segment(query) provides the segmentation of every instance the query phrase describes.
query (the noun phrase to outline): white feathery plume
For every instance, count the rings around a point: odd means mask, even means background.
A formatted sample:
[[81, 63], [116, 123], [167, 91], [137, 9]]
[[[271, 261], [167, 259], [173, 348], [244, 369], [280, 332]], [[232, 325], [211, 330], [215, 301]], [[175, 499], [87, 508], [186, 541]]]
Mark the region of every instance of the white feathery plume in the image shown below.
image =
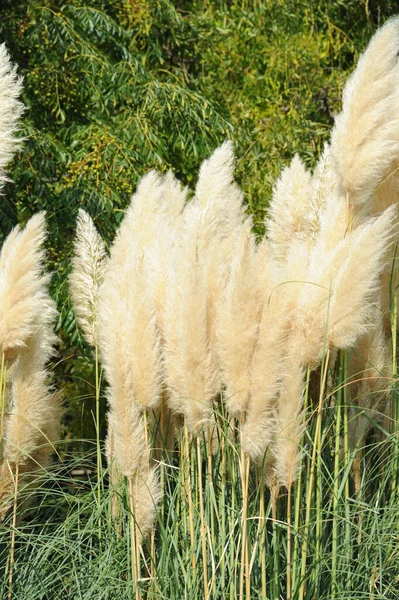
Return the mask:
[[228, 411], [231, 416], [239, 417], [245, 412], [249, 402], [250, 386], [250, 367], [259, 331], [260, 312], [262, 307], [259, 287], [257, 283], [258, 265], [255, 240], [251, 230], [252, 226], [252, 219], [247, 219], [238, 234], [228, 282], [225, 291], [221, 295], [218, 309], [217, 326], [217, 334], [218, 350], [224, 382], [226, 388], [224, 396]]
[[[290, 325], [291, 312], [290, 308], [292, 289], [290, 285], [281, 284], [281, 274], [271, 259], [258, 266], [261, 287], [263, 295], [262, 302], [262, 312], [259, 327], [259, 331], [250, 369], [250, 395], [245, 422], [241, 429], [241, 442], [243, 450], [256, 460], [263, 460], [265, 451], [270, 450], [274, 442], [276, 433], [277, 398], [280, 390], [285, 358], [287, 333]], [[262, 250], [261, 257], [264, 261], [265, 256], [271, 255], [271, 251]]]
[[195, 202], [204, 210], [208, 210], [213, 212], [215, 217], [219, 222], [220, 229], [219, 232], [221, 236], [242, 223], [244, 210], [242, 203], [243, 201], [243, 193], [234, 181], [234, 151], [231, 141], [226, 141], [214, 151], [210, 158], [204, 161], [201, 166], [198, 180], [195, 192]]
[[97, 346], [98, 334], [98, 306], [101, 286], [103, 281], [107, 259], [105, 244], [88, 213], [79, 208], [74, 246], [74, 255], [72, 261], [72, 271], [69, 277], [70, 292], [78, 323], [81, 328], [88, 343], [93, 346]]
[[169, 278], [173, 275], [173, 257], [181, 232], [183, 221], [183, 210], [187, 199], [188, 189], [182, 187], [181, 183], [174, 177], [170, 170], [161, 182], [161, 196], [159, 208], [153, 218], [154, 224], [154, 231], [152, 240], [147, 249], [145, 258], [148, 275], [149, 296], [154, 299], [157, 325], [162, 341], [164, 337], [164, 328], [163, 324], [166, 298], [166, 290]]
[[211, 352], [207, 327], [208, 307], [207, 289], [203, 266], [200, 262], [202, 253], [198, 248], [198, 240], [193, 230], [193, 235], [185, 235], [184, 245], [179, 250], [179, 259], [174, 266], [175, 274], [167, 290], [165, 317], [165, 364], [170, 406], [173, 411], [185, 415], [189, 429], [194, 430], [198, 424], [202, 425], [211, 415], [213, 399], [218, 389], [217, 373]]
[[183, 186], [180, 181], [176, 178], [171, 170], [169, 170], [163, 179], [163, 195], [162, 202], [165, 209], [170, 215], [173, 218], [178, 220], [182, 214], [187, 200], [189, 189]]
[[43, 329], [27, 341], [27, 345], [20, 351], [18, 359], [13, 367], [10, 375], [11, 385], [8, 411], [9, 415], [5, 423], [3, 458], [10, 464], [22, 466], [26, 464], [32, 465], [37, 451], [43, 443], [47, 447], [48, 455], [53, 451], [50, 444], [56, 440], [59, 429], [60, 407], [58, 399], [59, 395], [50, 388], [47, 383], [48, 377], [45, 367], [45, 362], [53, 353], [56, 339], [52, 332], [54, 317], [57, 313], [52, 302], [48, 298], [47, 307], [41, 305], [41, 310], [47, 314], [47, 323], [43, 323], [43, 313], [41, 319]]
[[0, 190], [8, 179], [5, 175], [5, 168], [13, 156], [15, 152], [19, 149], [21, 141], [14, 136], [17, 131], [17, 123], [22, 114], [24, 108], [22, 104], [18, 99], [20, 95], [22, 87], [22, 78], [18, 77], [15, 66], [11, 64], [9, 55], [4, 44], [0, 44], [0, 49]]
[[276, 437], [273, 449], [275, 475], [279, 486], [285, 486], [288, 490], [297, 476], [301, 455], [299, 451], [299, 447], [304, 428], [303, 407], [303, 395], [305, 384], [305, 376], [306, 370], [298, 359], [297, 349], [290, 345], [290, 352], [286, 360], [283, 380], [279, 395], [276, 428]]
[[[152, 171], [141, 180], [112, 246], [101, 290], [99, 306], [99, 343], [100, 353], [109, 388], [108, 392], [109, 410], [108, 416], [109, 426], [107, 446], [110, 465], [115, 462], [120, 473], [137, 487], [140, 477], [147, 477], [150, 471], [149, 462], [150, 458], [146, 427], [143, 415], [144, 410], [158, 406], [162, 389], [159, 333], [156, 324], [155, 302], [150, 293], [147, 258], [153, 235], [156, 231], [158, 214], [162, 203], [162, 179]], [[147, 507], [141, 505], [148, 499], [137, 496], [134, 491], [132, 499], [138, 529], [146, 529], [148, 521]], [[140, 522], [139, 510], [146, 516], [144, 524]], [[158, 497], [154, 490], [153, 497]]]
[[[46, 369], [46, 363], [53, 354], [57, 339], [53, 332], [54, 324], [58, 314], [54, 303], [48, 295], [46, 284], [47, 280], [42, 279], [43, 288], [39, 303], [35, 305], [36, 311], [36, 327], [32, 334], [24, 341], [24, 345], [18, 348], [16, 359], [7, 374], [10, 385], [8, 413], [6, 417], [2, 452], [3, 458], [0, 476], [0, 495], [4, 497], [11, 493], [14, 475], [17, 467], [20, 475], [29, 480], [31, 485], [35, 484], [35, 472], [46, 465], [54, 448], [53, 443], [58, 439], [61, 413], [60, 396], [48, 384], [49, 375]], [[39, 271], [41, 257], [40, 253], [37, 258], [39, 262], [36, 270]]]
[[[156, 327], [154, 301], [149, 295], [148, 278], [145, 261], [145, 249], [152, 239], [148, 234], [148, 229], [152, 229], [152, 218], [159, 205], [161, 190], [160, 179], [154, 172], [142, 178], [112, 246], [102, 288], [99, 306], [99, 320], [100, 326], [99, 343], [103, 365], [110, 388], [110, 404], [112, 413], [114, 391], [118, 390], [116, 403], [120, 400], [122, 412], [116, 420], [123, 421], [123, 407], [133, 403], [142, 408], [154, 408], [158, 402], [160, 391], [159, 337]], [[123, 393], [119, 394], [120, 386], [126, 387]]]
[[384, 329], [384, 321], [380, 304], [377, 300], [373, 312], [373, 326], [366, 334], [359, 339], [356, 347], [351, 354], [348, 368], [349, 378], [349, 391], [351, 399], [351, 405], [348, 423], [348, 437], [351, 448], [355, 450], [352, 466], [356, 491], [360, 491], [361, 479], [361, 460], [366, 439], [369, 432], [375, 422], [380, 422], [385, 419], [389, 402], [392, 377], [392, 356], [391, 347]]
[[[399, 115], [397, 109], [399, 98], [399, 88], [398, 84], [399, 70], [398, 54], [399, 44], [399, 17], [388, 20], [384, 26], [376, 32], [364, 54], [360, 57], [357, 67], [345, 85], [342, 101], [342, 111], [336, 118], [331, 137], [331, 155], [340, 178], [341, 190], [344, 195], [348, 192], [350, 204], [359, 206], [367, 202], [378, 185], [393, 170], [392, 166], [399, 158]], [[368, 205], [366, 212], [374, 210]]]
[[355, 349], [351, 352], [348, 370], [350, 381], [349, 389], [353, 405], [349, 422], [349, 440], [352, 447], [357, 447], [361, 451], [362, 443], [372, 426], [372, 421], [379, 421], [383, 416], [385, 405], [389, 397], [392, 377], [392, 357], [390, 345], [384, 330], [381, 309], [378, 301], [373, 308], [373, 326], [366, 334], [359, 339]]
[[304, 215], [305, 229], [310, 240], [315, 240], [321, 228], [321, 218], [331, 199], [336, 197], [338, 193], [338, 178], [331, 159], [331, 154], [329, 145], [325, 144], [323, 151], [316, 166], [310, 184], [311, 188], [309, 212]]
[[138, 476], [134, 490], [133, 503], [135, 520], [137, 525], [139, 542], [149, 533], [156, 519], [157, 508], [162, 497], [162, 491], [159, 479], [157, 468], [153, 468], [148, 471], [148, 468], [143, 468]]
[[350, 233], [331, 251], [324, 254], [318, 253], [318, 244], [316, 244], [309, 262], [309, 267], [296, 304], [293, 325], [302, 341], [298, 348], [304, 365], [315, 367], [319, 364], [328, 347], [347, 349], [353, 346], [359, 336], [366, 332], [370, 324], [370, 302], [377, 287], [379, 278], [384, 265], [384, 257], [397, 228], [395, 220], [395, 207], [391, 207], [379, 217], [369, 220]]
[[40, 321], [37, 317], [39, 306], [47, 302], [47, 287], [49, 276], [42, 274], [42, 266], [44, 258], [44, 251], [41, 246], [45, 238], [45, 226], [44, 213], [39, 213], [31, 218], [23, 230], [18, 226], [13, 230], [4, 243], [0, 256], [0, 347], [5, 354], [6, 359], [9, 363], [16, 357], [17, 349], [24, 346], [27, 340], [36, 334], [40, 326]]
[[165, 316], [165, 348], [167, 383], [170, 395], [169, 404], [172, 410], [185, 415], [188, 428], [192, 431], [211, 419], [213, 398], [219, 389], [219, 364], [216, 352], [216, 324], [217, 302], [227, 278], [237, 229], [243, 220], [242, 194], [233, 179], [234, 159], [231, 143], [226, 142], [202, 165], [194, 199], [185, 208], [182, 235], [174, 253], [174, 260], [170, 280], [174, 283], [168, 287]]
[[270, 242], [271, 248], [276, 259], [281, 262], [285, 260], [290, 242], [295, 238], [305, 239], [309, 223], [309, 214], [311, 210], [312, 191], [311, 186], [311, 177], [298, 155], [295, 155], [289, 167], [284, 169], [274, 188], [272, 199], [270, 203], [268, 216], [265, 222], [266, 228], [266, 234]]
[[[391, 318], [390, 314], [391, 302], [391, 290], [397, 289], [398, 270], [397, 267], [398, 247], [393, 246], [388, 256], [387, 254], [386, 266], [381, 276], [381, 308], [383, 316], [383, 321], [386, 332], [391, 335]], [[394, 174], [386, 179], [383, 183], [379, 185], [374, 195], [373, 204], [373, 209], [376, 215], [399, 201], [399, 175], [398, 164], [396, 164]], [[399, 240], [397, 237], [394, 243], [398, 244]], [[399, 327], [399, 321], [396, 326]]]
[[397, 207], [393, 206], [384, 211], [381, 215], [358, 227], [348, 239], [348, 256], [339, 271], [335, 280], [334, 285], [329, 318], [329, 342], [331, 346], [342, 349], [351, 347], [362, 332], [367, 330], [372, 322], [372, 314], [370, 303], [379, 287], [379, 277], [385, 265], [387, 251], [398, 233]]

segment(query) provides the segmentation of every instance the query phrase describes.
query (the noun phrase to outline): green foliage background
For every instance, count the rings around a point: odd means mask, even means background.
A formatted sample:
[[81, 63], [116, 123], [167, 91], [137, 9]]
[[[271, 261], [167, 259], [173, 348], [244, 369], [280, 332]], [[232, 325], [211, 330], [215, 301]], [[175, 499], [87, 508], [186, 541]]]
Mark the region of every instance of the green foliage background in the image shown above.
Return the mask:
[[67, 280], [76, 213], [81, 206], [90, 213], [107, 242], [111, 241], [139, 178], [152, 167], [164, 172], [170, 168], [186, 183], [194, 185], [199, 165], [226, 136], [234, 140], [237, 158], [237, 179], [245, 191], [249, 212], [254, 213], [256, 230], [262, 233], [262, 222], [275, 178], [297, 151], [311, 168], [327, 138], [339, 105], [342, 87], [357, 58], [378, 25], [399, 11], [397, 0], [273, 0], [253, 1], [85, 0], [54, 1], [50, 0], [0, 1], [0, 40], [5, 42], [24, 79], [23, 100], [27, 108], [20, 130], [26, 144], [10, 168], [12, 180], [0, 198], [1, 213], [0, 230], [3, 238], [17, 222], [23, 223], [36, 211], [46, 209], [50, 234], [48, 244], [49, 268], [54, 271], [53, 292], [59, 303], [60, 317], [57, 327], [62, 341], [54, 375], [68, 397], [66, 429], [75, 436], [93, 437], [92, 420], [84, 417], [91, 413], [93, 392], [93, 360], [77, 328], [68, 295]]

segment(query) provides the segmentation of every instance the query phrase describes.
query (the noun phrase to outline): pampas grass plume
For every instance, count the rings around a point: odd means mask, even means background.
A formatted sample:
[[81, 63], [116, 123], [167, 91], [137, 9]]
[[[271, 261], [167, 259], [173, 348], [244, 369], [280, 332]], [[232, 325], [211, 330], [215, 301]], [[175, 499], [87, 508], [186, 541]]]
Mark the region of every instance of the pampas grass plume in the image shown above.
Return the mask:
[[234, 156], [231, 142], [225, 142], [201, 167], [194, 199], [186, 206], [180, 242], [176, 247], [173, 271], [166, 301], [165, 324], [165, 362], [167, 382], [170, 395], [169, 404], [173, 411], [184, 414], [189, 429], [193, 430], [205, 424], [211, 418], [213, 398], [219, 389], [219, 361], [216, 351], [217, 343], [216, 330], [218, 299], [226, 283], [231, 262], [235, 238], [243, 220], [242, 193], [234, 182]]
[[305, 238], [311, 204], [311, 175], [306, 170], [304, 165], [298, 155], [295, 155], [289, 167], [284, 169], [274, 188], [268, 216], [265, 222], [266, 228], [266, 234], [270, 242], [271, 248], [276, 259], [281, 262], [285, 261], [289, 245], [294, 237]]
[[4, 172], [6, 166], [20, 146], [20, 141], [15, 136], [17, 129], [17, 123], [22, 114], [24, 108], [22, 104], [18, 99], [20, 95], [22, 87], [22, 78], [18, 77], [16, 71], [16, 67], [12, 66], [9, 55], [4, 44], [0, 44], [0, 49], [0, 190], [7, 180]]
[[[364, 54], [360, 57], [357, 67], [346, 84], [343, 93], [342, 111], [336, 118], [331, 137], [331, 154], [340, 178], [343, 194], [348, 193], [350, 202], [355, 205], [364, 204], [378, 185], [392, 170], [392, 165], [399, 157], [399, 117], [397, 109], [399, 98], [399, 87], [398, 83], [399, 71], [398, 55], [399, 45], [399, 17], [389, 20], [374, 36]], [[373, 208], [368, 206], [368, 213]]]
[[298, 359], [298, 355], [292, 347], [293, 353], [288, 355], [285, 366], [283, 380], [279, 395], [276, 428], [276, 440], [272, 450], [275, 458], [275, 474], [279, 486], [285, 486], [287, 490], [295, 480], [297, 476], [301, 455], [299, 451], [299, 445], [304, 430], [303, 407], [303, 400], [305, 369]]
[[40, 326], [40, 321], [37, 317], [40, 312], [40, 305], [47, 302], [47, 285], [50, 277], [42, 274], [44, 255], [42, 244], [45, 238], [45, 226], [44, 213], [39, 213], [31, 218], [23, 230], [17, 226], [11, 233], [4, 243], [0, 256], [0, 346], [9, 362], [14, 360], [18, 348], [22, 348], [28, 339], [34, 335]]
[[225, 400], [228, 411], [231, 416], [239, 417], [246, 411], [250, 396], [250, 368], [259, 330], [259, 323], [262, 304], [257, 283], [257, 260], [255, 239], [251, 231], [253, 220], [247, 219], [238, 235], [229, 277], [225, 293], [220, 295], [220, 304], [218, 309], [217, 328], [217, 343], [224, 383], [226, 387], [225, 394]]
[[69, 277], [70, 292], [78, 323], [81, 328], [88, 343], [93, 346], [97, 346], [98, 332], [98, 307], [100, 291], [104, 276], [106, 265], [107, 255], [104, 243], [88, 213], [81, 208], [78, 213], [76, 236], [74, 244], [74, 255], [72, 261], [72, 271]]
[[[7, 374], [10, 387], [8, 402], [8, 414], [6, 418], [2, 451], [3, 459], [0, 477], [0, 496], [9, 495], [13, 487], [13, 475], [18, 467], [19, 475], [29, 476], [30, 485], [34, 484], [37, 471], [48, 463], [49, 458], [54, 449], [53, 443], [59, 438], [59, 432], [61, 412], [60, 395], [49, 386], [46, 363], [53, 354], [57, 339], [53, 332], [54, 324], [58, 314], [54, 302], [48, 294], [47, 286], [48, 278], [39, 275], [42, 268], [43, 255], [38, 246], [44, 235], [44, 227], [43, 214], [31, 219], [23, 232], [14, 233], [9, 239], [10, 245], [1, 256], [0, 263], [7, 257], [11, 268], [24, 247], [29, 256], [25, 264], [21, 265], [23, 273], [20, 278], [29, 285], [25, 289], [22, 307], [29, 305], [30, 317], [36, 326], [24, 329], [24, 340], [16, 348], [15, 359]], [[8, 297], [14, 297], [15, 293], [8, 280]], [[20, 280], [16, 279], [17, 292], [22, 286]], [[33, 273], [25, 272], [30, 265]], [[26, 294], [31, 290], [31, 298]], [[20, 315], [21, 322], [25, 315]], [[35, 285], [30, 281], [35, 279]]]

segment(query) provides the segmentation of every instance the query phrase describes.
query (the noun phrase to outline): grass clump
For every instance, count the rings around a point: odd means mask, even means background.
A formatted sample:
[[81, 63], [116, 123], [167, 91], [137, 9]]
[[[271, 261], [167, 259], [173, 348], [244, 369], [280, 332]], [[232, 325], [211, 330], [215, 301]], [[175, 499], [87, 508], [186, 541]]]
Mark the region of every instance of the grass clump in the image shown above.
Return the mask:
[[[48, 278], [42, 275], [44, 215], [33, 217], [22, 232], [17, 228], [5, 242], [0, 259], [2, 298], [25, 287], [32, 292], [32, 310], [12, 310], [19, 302], [4, 301], [2, 317], [4, 331], [21, 331], [6, 324], [15, 313], [23, 335], [2, 343], [1, 391], [8, 398], [5, 367], [9, 368], [11, 408], [7, 417], [2, 469], [9, 468], [13, 493], [3, 493], [0, 551], [3, 557], [2, 593], [9, 598], [239, 598], [286, 599], [394, 597], [399, 593], [397, 576], [398, 444], [396, 265], [398, 229], [396, 197], [392, 179], [396, 176], [398, 122], [391, 108], [397, 94], [397, 56], [399, 18], [395, 18], [377, 32], [343, 91], [343, 106], [316, 169], [311, 174], [297, 155], [274, 187], [264, 238], [257, 239], [234, 177], [233, 145], [226, 141], [202, 164], [193, 195], [170, 173], [149, 172], [140, 181], [108, 252], [88, 213], [80, 212], [70, 285], [76, 314], [88, 343], [94, 348], [96, 445], [83, 457], [70, 442], [51, 467], [45, 470], [40, 439], [32, 436], [26, 423], [52, 443], [58, 420], [56, 397], [47, 387], [46, 363], [51, 353], [55, 310], [47, 291]], [[28, 272], [17, 278], [23, 260], [12, 269], [11, 244], [19, 245], [38, 229], [24, 255]], [[108, 399], [108, 432], [102, 448], [100, 406], [103, 394]]]

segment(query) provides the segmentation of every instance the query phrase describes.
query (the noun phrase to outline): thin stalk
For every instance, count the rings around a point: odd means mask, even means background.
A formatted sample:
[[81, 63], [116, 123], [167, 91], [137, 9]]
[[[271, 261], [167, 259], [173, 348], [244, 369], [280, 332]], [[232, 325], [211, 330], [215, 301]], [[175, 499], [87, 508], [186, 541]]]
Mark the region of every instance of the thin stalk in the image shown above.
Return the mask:
[[314, 575], [314, 594], [318, 596], [318, 584], [320, 580], [320, 568], [322, 560], [321, 546], [322, 524], [322, 500], [323, 492], [322, 469], [322, 440], [321, 431], [322, 427], [318, 427], [316, 442], [317, 446], [316, 469], [316, 484], [315, 488], [316, 504], [316, 528], [315, 535], [316, 533], [315, 556], [315, 567], [313, 571]]
[[[225, 447], [226, 439], [226, 433], [224, 423], [221, 432], [221, 481], [221, 487], [219, 499], [219, 512], [221, 516], [221, 523], [220, 527], [221, 539], [220, 547], [224, 549], [226, 542], [226, 501], [225, 497], [226, 483], [226, 451]], [[224, 590], [225, 580], [225, 576], [226, 562], [224, 552], [221, 558], [221, 586]]]
[[9, 566], [9, 581], [8, 600], [11, 600], [12, 596], [13, 574], [14, 561], [15, 553], [15, 540], [16, 528], [17, 506], [18, 489], [19, 469], [18, 463], [16, 466], [14, 484], [14, 495], [13, 506], [12, 527], [11, 544]]
[[201, 536], [203, 564], [204, 595], [204, 600], [208, 600], [209, 596], [208, 582], [207, 561], [206, 536], [206, 532], [204, 510], [204, 505], [202, 483], [202, 467], [200, 438], [197, 436], [197, 445], [198, 479], [199, 498], [200, 510]]
[[[178, 504], [177, 511], [177, 519], [181, 524], [183, 539], [187, 539], [188, 533], [188, 524], [189, 516], [187, 519], [188, 496], [190, 488], [187, 483], [188, 476], [187, 475], [187, 471], [189, 468], [189, 460], [186, 455], [185, 442], [186, 432], [184, 427], [179, 438], [179, 449], [180, 447], [179, 456], [179, 472], [181, 484], [181, 503]], [[185, 552], [187, 563], [191, 560], [193, 550], [191, 546], [188, 548], [186, 544], [185, 548]]]
[[286, 583], [287, 589], [287, 600], [291, 600], [291, 497], [292, 485], [289, 485], [287, 492], [287, 577]]
[[0, 441], [2, 445], [3, 439], [4, 418], [5, 416], [5, 403], [6, 375], [5, 354], [3, 350], [1, 358], [0, 381], [0, 397], [1, 409], [0, 432]]
[[100, 433], [100, 392], [99, 369], [99, 361], [98, 344], [96, 344], [95, 349], [95, 390], [96, 412], [96, 437], [97, 459], [97, 480], [98, 502], [99, 507], [101, 503], [101, 456]]
[[266, 587], [267, 583], [266, 576], [266, 557], [265, 553], [266, 531], [265, 506], [265, 497], [264, 480], [263, 467], [262, 469], [260, 480], [260, 513], [261, 535], [260, 556], [261, 570], [262, 600], [266, 600]]
[[[209, 501], [210, 523], [210, 534], [211, 540], [215, 540], [215, 522], [214, 513], [215, 495], [213, 483], [212, 449], [212, 443], [213, 429], [209, 425], [207, 432], [207, 478], [209, 493]], [[215, 574], [213, 572], [211, 579], [210, 592], [215, 593], [216, 578]]]
[[132, 477], [128, 477], [129, 495], [130, 517], [131, 546], [131, 561], [133, 580], [135, 591], [136, 600], [140, 600], [141, 596], [139, 584], [139, 574], [140, 570], [139, 563], [139, 554], [138, 550], [137, 537], [136, 526], [134, 516], [133, 489], [133, 481]]
[[[245, 559], [245, 566], [246, 588], [246, 600], [250, 600], [251, 593], [250, 584], [250, 564], [249, 560], [250, 552], [249, 543], [250, 545], [250, 539], [248, 533], [248, 525], [247, 523], [245, 528], [246, 532], [246, 542], [245, 546], [246, 550]], [[246, 507], [245, 514], [247, 517], [248, 507], [248, 493], [249, 481], [250, 459], [248, 455], [246, 458], [246, 471], [245, 475], [246, 493]]]
[[311, 466], [310, 470], [306, 509], [304, 539], [302, 546], [301, 575], [301, 583], [299, 591], [299, 600], [303, 600], [305, 592], [305, 581], [307, 557], [307, 551], [308, 551], [311, 505], [313, 493], [313, 483], [315, 475], [317, 445], [316, 441], [318, 438], [319, 432], [321, 429], [321, 419], [325, 386], [327, 377], [328, 366], [330, 355], [330, 349], [328, 349], [325, 359], [317, 412], [315, 435], [315, 439], [312, 452]]
[[[398, 430], [399, 410], [399, 396], [398, 383], [397, 360], [397, 337], [396, 333], [397, 319], [397, 312], [398, 308], [397, 303], [397, 297], [396, 286], [394, 293], [391, 292], [391, 323], [392, 345], [392, 378], [391, 407], [391, 413], [392, 433], [397, 434]], [[393, 447], [394, 459], [393, 464], [397, 467], [393, 469], [391, 484], [392, 495], [399, 491], [398, 484], [398, 476], [397, 469], [399, 456], [398, 437], [395, 435]]]
[[337, 514], [339, 502], [340, 474], [340, 456], [341, 422], [342, 391], [343, 371], [343, 354], [341, 353], [339, 366], [338, 387], [335, 406], [335, 432], [334, 481], [333, 504], [333, 520], [332, 543], [332, 581], [331, 600], [335, 600], [338, 589], [337, 573], [338, 561], [338, 548], [339, 532], [340, 528], [339, 521]]
[[[350, 515], [350, 504], [349, 475], [348, 477], [349, 469], [349, 441], [348, 418], [349, 399], [347, 383], [348, 378], [347, 369], [347, 353], [344, 351], [344, 380], [345, 384], [343, 390], [344, 399], [343, 418], [344, 451], [344, 467], [345, 479], [344, 490], [345, 512], [345, 546], [347, 563], [350, 564], [351, 546]], [[348, 571], [348, 578], [350, 581], [350, 568]]]
[[191, 470], [190, 459], [190, 452], [189, 435], [188, 430], [185, 423], [184, 430], [184, 441], [185, 471], [185, 477], [187, 485], [187, 493], [189, 512], [190, 545], [190, 551], [192, 564], [192, 568], [195, 569], [196, 567], [195, 542], [194, 519], [194, 515], [192, 495]]
[[[248, 497], [248, 480], [247, 471], [249, 475], [249, 457], [245, 455], [245, 454], [241, 447], [240, 473], [241, 472], [242, 502], [242, 518], [241, 522], [242, 540], [241, 556], [240, 575], [240, 589], [239, 596], [240, 600], [243, 600], [244, 596], [244, 581], [245, 577], [249, 578], [248, 550], [247, 545], [247, 519]], [[248, 462], [248, 468], [246, 467]]]
[[[230, 577], [230, 600], [236, 600], [236, 564], [235, 557], [236, 553], [235, 544], [236, 537], [233, 535], [230, 546], [230, 573], [235, 575]], [[234, 533], [235, 527], [235, 518], [236, 496], [236, 469], [237, 461], [233, 460], [232, 462], [230, 459], [229, 464], [232, 465], [231, 472], [232, 481], [231, 484], [232, 496], [231, 500], [230, 527], [230, 531]], [[236, 423], [234, 419], [232, 419], [233, 429], [235, 434], [234, 439], [236, 442]]]
[[[300, 524], [302, 489], [303, 469], [299, 469], [299, 472], [297, 480], [295, 484], [295, 516], [294, 525], [295, 531], [293, 555], [292, 582], [294, 588], [296, 591], [299, 551], [299, 535], [298, 535]], [[311, 369], [307, 369], [304, 401], [304, 414], [303, 418], [305, 421], [308, 403], [309, 389]]]
[[274, 600], [278, 600], [280, 597], [280, 547], [280, 540], [279, 529], [277, 526], [277, 505], [279, 493], [279, 489], [277, 484], [274, 480], [270, 485], [272, 518], [273, 532], [273, 565], [272, 592], [271, 596]]

